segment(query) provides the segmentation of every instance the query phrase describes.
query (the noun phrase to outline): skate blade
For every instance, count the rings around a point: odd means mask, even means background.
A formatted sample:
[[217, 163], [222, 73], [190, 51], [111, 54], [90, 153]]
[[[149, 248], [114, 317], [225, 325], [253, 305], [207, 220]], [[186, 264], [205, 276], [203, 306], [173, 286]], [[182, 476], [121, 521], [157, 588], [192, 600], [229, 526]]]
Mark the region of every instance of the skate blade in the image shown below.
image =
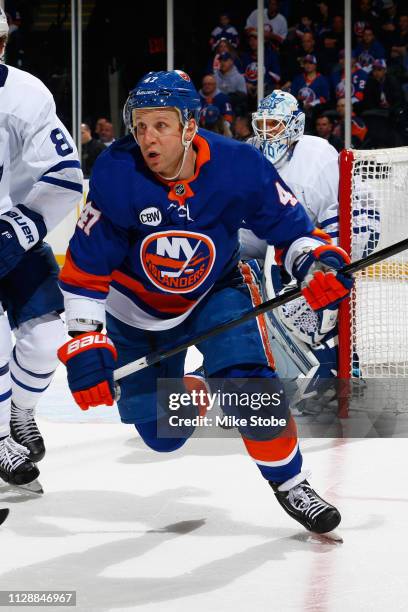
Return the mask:
[[38, 479], [36, 479], [31, 482], [23, 485], [17, 485], [13, 484], [9, 486], [15, 490], [30, 493], [37, 495], [42, 495], [44, 492], [43, 488], [41, 484]]
[[332, 531], [324, 533], [320, 533], [312, 532], [313, 536], [320, 540], [320, 541], [338, 543], [342, 543], [344, 542], [343, 538], [339, 532], [335, 530], [332, 530]]

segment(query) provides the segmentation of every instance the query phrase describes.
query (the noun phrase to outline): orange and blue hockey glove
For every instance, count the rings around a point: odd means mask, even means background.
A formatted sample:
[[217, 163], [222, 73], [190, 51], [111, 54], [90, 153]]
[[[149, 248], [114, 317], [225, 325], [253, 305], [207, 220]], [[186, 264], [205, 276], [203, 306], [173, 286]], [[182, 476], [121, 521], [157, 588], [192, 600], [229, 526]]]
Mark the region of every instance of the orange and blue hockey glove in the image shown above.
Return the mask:
[[98, 332], [88, 332], [77, 336], [66, 343], [58, 350], [58, 357], [67, 368], [68, 384], [74, 399], [81, 409], [86, 410], [90, 407], [101, 405], [114, 405], [114, 382], [113, 375], [117, 353], [112, 341], [105, 334]]
[[293, 275], [301, 284], [302, 293], [312, 309], [318, 312], [326, 308], [335, 309], [342, 300], [349, 296], [354, 283], [353, 278], [349, 275], [337, 271], [351, 262], [347, 253], [339, 247], [332, 245], [322, 245], [313, 250], [309, 250], [295, 260], [292, 271]]

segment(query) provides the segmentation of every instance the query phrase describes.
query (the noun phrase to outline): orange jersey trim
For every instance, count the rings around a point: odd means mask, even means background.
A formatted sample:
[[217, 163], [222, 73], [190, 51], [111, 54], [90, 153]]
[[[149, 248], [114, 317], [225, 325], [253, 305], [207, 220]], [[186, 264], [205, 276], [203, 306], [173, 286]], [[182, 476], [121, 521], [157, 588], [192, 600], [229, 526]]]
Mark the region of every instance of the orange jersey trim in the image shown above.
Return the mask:
[[[240, 266], [240, 270], [246, 284], [250, 292], [252, 302], [254, 306], [258, 306], [263, 302], [260, 293], [259, 288], [253, 280], [251, 267], [247, 264], [241, 262]], [[266, 315], [260, 315], [256, 318], [268, 364], [271, 368], [275, 369], [275, 363], [269, 339], [266, 322]]]
[[262, 441], [252, 440], [241, 436], [246, 447], [248, 454], [256, 461], [258, 460], [268, 462], [281, 461], [287, 458], [294, 450], [298, 441], [296, 424], [292, 416], [291, 416], [287, 426], [283, 433], [278, 437], [271, 440]]
[[[193, 145], [197, 151], [195, 166], [195, 172], [193, 176], [187, 179], [172, 181], [168, 181], [157, 175], [156, 176], [159, 180], [170, 188], [168, 196], [169, 200], [178, 202], [180, 206], [184, 205], [186, 199], [195, 195], [191, 188], [190, 183], [197, 179], [203, 165], [209, 161], [211, 157], [210, 148], [207, 142], [203, 137], [196, 134], [193, 140]], [[176, 193], [175, 189], [177, 186], [179, 193]], [[180, 189], [182, 185], [185, 189]]]
[[167, 294], [150, 292], [138, 281], [119, 271], [115, 270], [112, 274], [112, 279], [129, 289], [141, 300], [147, 305], [159, 312], [169, 313], [175, 315], [179, 315], [183, 314], [191, 308], [195, 303], [195, 301], [188, 300], [182, 296], [175, 294]]
[[74, 262], [70, 253], [68, 248], [64, 265], [60, 272], [59, 278], [63, 282], [70, 285], [104, 293], [108, 293], [111, 280], [111, 276], [106, 275], [95, 275], [81, 270]]
[[332, 240], [329, 234], [318, 228], [315, 228], [312, 232], [312, 236], [325, 240], [327, 243], [331, 244], [332, 242]]

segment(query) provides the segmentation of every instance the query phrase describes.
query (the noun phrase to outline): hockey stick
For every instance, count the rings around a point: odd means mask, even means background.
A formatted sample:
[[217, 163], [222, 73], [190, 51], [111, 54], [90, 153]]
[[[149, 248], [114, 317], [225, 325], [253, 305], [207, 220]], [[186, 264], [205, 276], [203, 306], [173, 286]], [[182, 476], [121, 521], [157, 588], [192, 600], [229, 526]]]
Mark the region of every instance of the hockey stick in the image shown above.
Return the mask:
[[[115, 370], [114, 375], [114, 380], [117, 381], [131, 374], [144, 369], [165, 359], [173, 356], [216, 335], [281, 306], [301, 296], [301, 289], [295, 288], [294, 289], [265, 302], [248, 311], [236, 319], [229, 320], [216, 326], [213, 328], [173, 348], [166, 350], [153, 352], [146, 356], [142, 357]], [[340, 270], [341, 273], [355, 273], [407, 249], [408, 249], [408, 239], [405, 239], [357, 261], [347, 265]]]
[[0, 510], [0, 526], [5, 521], [9, 514], [9, 509], [7, 508], [3, 508], [1, 509]]

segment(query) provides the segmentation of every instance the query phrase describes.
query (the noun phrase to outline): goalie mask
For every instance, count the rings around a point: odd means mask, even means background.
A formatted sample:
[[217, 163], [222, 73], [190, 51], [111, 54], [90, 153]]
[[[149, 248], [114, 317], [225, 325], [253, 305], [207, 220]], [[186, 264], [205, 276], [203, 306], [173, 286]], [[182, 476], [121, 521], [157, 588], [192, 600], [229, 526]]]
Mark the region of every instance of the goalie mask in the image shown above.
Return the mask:
[[298, 102], [295, 97], [288, 93], [280, 90], [275, 90], [261, 101], [256, 112], [252, 113], [252, 125], [256, 139], [263, 154], [276, 166], [282, 165], [284, 159], [288, 153], [291, 146], [303, 136], [305, 124], [305, 115], [299, 108]]

